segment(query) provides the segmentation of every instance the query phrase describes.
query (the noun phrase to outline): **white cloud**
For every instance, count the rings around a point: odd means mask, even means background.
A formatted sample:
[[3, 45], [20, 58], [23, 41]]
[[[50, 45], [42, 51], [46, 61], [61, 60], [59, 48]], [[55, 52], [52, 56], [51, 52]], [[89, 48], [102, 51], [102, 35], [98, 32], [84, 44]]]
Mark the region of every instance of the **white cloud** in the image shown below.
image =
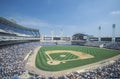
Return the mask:
[[42, 27], [49, 27], [49, 24], [41, 21], [39, 20], [37, 20], [33, 19], [35, 20], [32, 19], [30, 20], [25, 20], [19, 21], [19, 25], [20, 24], [27, 26], [30, 26], [35, 27], [33, 26]]
[[116, 10], [118, 11], [113, 11], [110, 13], [116, 15], [120, 14], [120, 10]]
[[36, 28], [43, 27], [48, 27], [52, 25], [45, 22], [38, 18], [30, 17], [22, 16], [18, 16], [16, 17], [8, 17], [10, 20], [12, 18], [13, 19], [19, 24], [25, 26], [33, 28], [36, 27], [34, 28], [38, 27]]

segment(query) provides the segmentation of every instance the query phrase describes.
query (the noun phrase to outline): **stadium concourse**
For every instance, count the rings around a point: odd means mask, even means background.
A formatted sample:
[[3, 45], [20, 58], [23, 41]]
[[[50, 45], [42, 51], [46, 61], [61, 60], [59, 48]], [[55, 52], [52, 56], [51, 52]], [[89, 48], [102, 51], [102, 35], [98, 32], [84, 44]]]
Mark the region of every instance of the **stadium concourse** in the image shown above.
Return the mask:
[[[40, 38], [40, 34], [38, 29], [28, 28], [17, 24], [6, 19], [2, 17], [0, 17], [0, 79], [23, 79], [23, 77], [29, 79], [107, 79], [105, 78], [119, 79], [120, 77], [120, 56], [119, 56], [110, 62], [105, 62], [100, 65], [97, 67], [93, 67], [90, 69], [83, 72], [76, 71], [76, 72], [69, 73], [59, 76], [49, 76], [39, 75], [34, 72], [33, 72], [26, 70], [25, 66], [27, 63], [27, 56], [29, 59], [29, 55], [31, 55], [34, 53], [33, 51], [36, 47], [41, 46], [45, 46], [56, 45], [56, 43], [41, 43], [39, 42]], [[106, 44], [105, 47], [106, 48], [117, 50], [120, 50], [120, 43], [116, 42], [112, 43], [110, 42]], [[99, 43], [96, 41], [92, 41], [92, 43], [85, 43], [85, 45], [90, 46], [94, 46]]]

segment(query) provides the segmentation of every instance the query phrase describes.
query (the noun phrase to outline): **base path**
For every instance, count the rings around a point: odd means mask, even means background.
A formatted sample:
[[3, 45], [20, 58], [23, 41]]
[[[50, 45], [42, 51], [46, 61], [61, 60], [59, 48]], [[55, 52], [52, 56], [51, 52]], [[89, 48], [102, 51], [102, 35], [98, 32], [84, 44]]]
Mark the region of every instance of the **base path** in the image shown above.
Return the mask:
[[49, 57], [50, 57], [51, 60], [51, 57], [49, 55], [49, 54], [58, 53], [58, 52], [61, 53], [67, 52], [77, 56], [80, 58], [78, 59], [86, 59], [95, 57], [91, 55], [86, 53], [76, 51], [68, 50], [55, 50], [51, 51], [45, 51], [45, 52], [48, 56]]
[[102, 61], [96, 63], [90, 64], [83, 66], [78, 67], [66, 70], [58, 71], [46, 71], [38, 69], [35, 65], [35, 62], [36, 56], [38, 52], [39, 49], [40, 51], [40, 47], [37, 47], [34, 51], [34, 52], [30, 57], [29, 55], [28, 61], [26, 65], [26, 70], [30, 71], [31, 72], [39, 75], [48, 76], [62, 76], [68, 74], [72, 72], [77, 72], [75, 71], [83, 72], [92, 68], [98, 67], [102, 65], [101, 63], [105, 62], [109, 62], [119, 58], [120, 56], [120, 55], [116, 56], [113, 57]]
[[[76, 51], [68, 50], [54, 50], [50, 51], [45, 51], [46, 54], [49, 58], [50, 59], [46, 62], [50, 65], [57, 65], [61, 63], [61, 62], [66, 63], [68, 61], [70, 61], [82, 59], [94, 58], [95, 57], [91, 55], [86, 53]], [[51, 58], [50, 54], [57, 53], [65, 53], [63, 52], [67, 52], [72, 54], [76, 56], [78, 56], [78, 58], [72, 59], [60, 60], [56, 60], [52, 59], [52, 56]], [[60, 55], [60, 57], [65, 57], [67, 55]]]

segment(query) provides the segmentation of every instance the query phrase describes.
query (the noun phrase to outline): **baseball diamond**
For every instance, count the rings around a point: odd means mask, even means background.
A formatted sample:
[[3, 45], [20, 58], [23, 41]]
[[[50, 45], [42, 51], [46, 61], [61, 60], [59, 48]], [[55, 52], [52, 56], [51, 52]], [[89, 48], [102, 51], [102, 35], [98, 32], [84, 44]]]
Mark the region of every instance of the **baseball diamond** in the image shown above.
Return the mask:
[[45, 71], [59, 71], [68, 70], [74, 68], [79, 67], [93, 63], [94, 63], [110, 58], [115, 56], [119, 54], [120, 54], [120, 52], [116, 50], [112, 50], [100, 48], [94, 47], [78, 46], [44, 46], [40, 48], [36, 56], [35, 64], [38, 69]]

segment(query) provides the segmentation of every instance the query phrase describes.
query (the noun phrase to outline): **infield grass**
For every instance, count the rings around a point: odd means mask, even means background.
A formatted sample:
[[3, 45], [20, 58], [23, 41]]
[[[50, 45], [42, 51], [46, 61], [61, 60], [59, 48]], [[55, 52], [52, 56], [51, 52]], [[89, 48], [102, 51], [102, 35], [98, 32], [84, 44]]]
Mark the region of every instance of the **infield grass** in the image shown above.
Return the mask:
[[[120, 51], [116, 50], [103, 49], [94, 47], [78, 46], [44, 46], [46, 47], [41, 47], [39, 51], [38, 52], [37, 56], [36, 57], [36, 61], [35, 63], [37, 68], [42, 69], [40, 70], [51, 71], [59, 71], [73, 68], [89, 64], [104, 60], [108, 58], [111, 58], [112, 57], [120, 54]], [[95, 57], [94, 58], [86, 59], [82, 59], [70, 61], [68, 61], [65, 63], [61, 63], [57, 65], [49, 65], [47, 62], [48, 57], [45, 52], [45, 51], [49, 51], [52, 50], [50, 51], [57, 50], [69, 50], [83, 52], [91, 55]], [[56, 60], [67, 60], [76, 58], [78, 57], [74, 55], [67, 52], [59, 53], [60, 52], [56, 53], [50, 54], [51, 57]], [[60, 57], [61, 54], [64, 55], [62, 54], [66, 55], [64, 58]]]
[[[53, 60], [61, 60], [59, 61], [64, 60], [75, 59], [79, 57], [77, 56], [67, 52], [58, 53], [60, 52], [51, 54], [49, 55], [51, 56]], [[64, 55], [66, 57], [61, 57], [61, 55]]]

